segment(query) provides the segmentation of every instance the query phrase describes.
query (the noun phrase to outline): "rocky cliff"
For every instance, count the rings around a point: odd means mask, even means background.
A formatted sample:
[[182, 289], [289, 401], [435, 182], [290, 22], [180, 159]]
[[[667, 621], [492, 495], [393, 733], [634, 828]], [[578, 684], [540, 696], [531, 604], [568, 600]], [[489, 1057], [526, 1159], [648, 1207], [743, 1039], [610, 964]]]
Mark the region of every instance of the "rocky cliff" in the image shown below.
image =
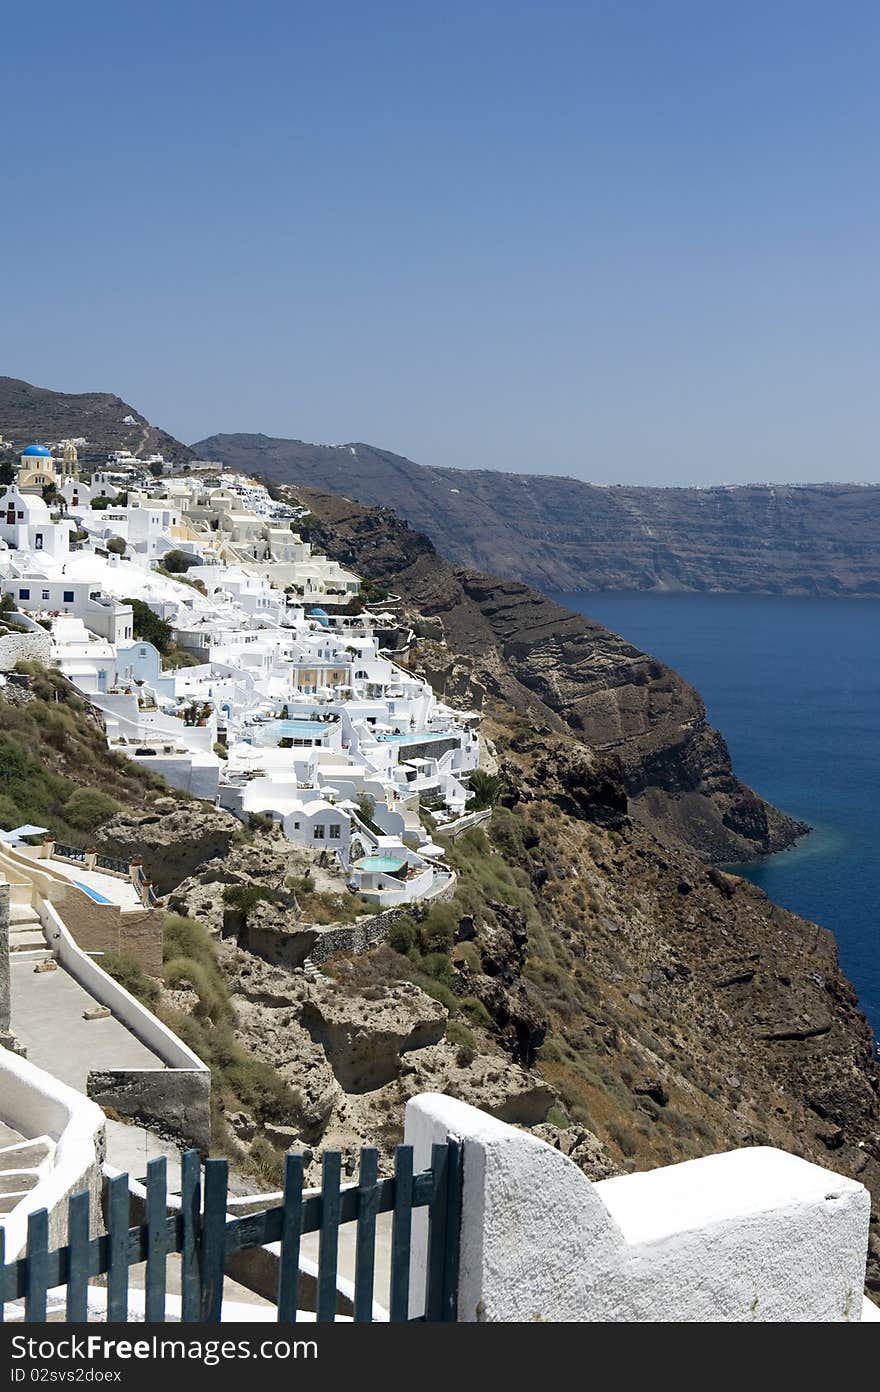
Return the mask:
[[779, 594], [880, 596], [880, 488], [845, 484], [687, 488], [599, 487], [572, 478], [426, 467], [371, 445], [320, 446], [259, 435], [214, 435], [194, 446], [201, 454], [282, 482], [325, 488], [374, 507], [392, 502], [396, 511], [432, 539], [441, 554], [461, 565], [557, 591], [636, 590], [689, 590]]
[[450, 697], [467, 697], [467, 688], [451, 691], [446, 684], [465, 662], [474, 681], [520, 713], [526, 713], [536, 729], [573, 733], [596, 754], [619, 762], [631, 811], [660, 837], [682, 840], [714, 860], [742, 860], [789, 844], [803, 828], [776, 811], [735, 777], [724, 740], [707, 722], [704, 704], [695, 689], [664, 665], [596, 623], [568, 611], [518, 582], [497, 580], [444, 562], [426, 538], [408, 527], [388, 510], [371, 509], [316, 490], [297, 490], [316, 518], [313, 534], [316, 544], [371, 579], [401, 594], [414, 611], [439, 621], [446, 645], [434, 651], [430, 637], [418, 643], [417, 660]]

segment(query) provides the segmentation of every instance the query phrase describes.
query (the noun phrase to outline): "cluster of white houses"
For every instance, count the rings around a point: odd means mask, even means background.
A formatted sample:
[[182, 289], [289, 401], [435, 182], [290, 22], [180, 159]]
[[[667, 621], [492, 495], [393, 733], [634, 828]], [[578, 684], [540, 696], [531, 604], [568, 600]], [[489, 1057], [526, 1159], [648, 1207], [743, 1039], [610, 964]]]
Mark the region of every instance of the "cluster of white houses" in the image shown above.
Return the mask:
[[[56, 665], [102, 713], [111, 747], [155, 769], [169, 782], [242, 816], [271, 816], [290, 840], [337, 857], [354, 888], [386, 907], [441, 893], [451, 879], [424, 813], [441, 822], [458, 820], [467, 810], [467, 774], [478, 765], [477, 714], [452, 710], [437, 699], [428, 684], [395, 661], [409, 643], [390, 597], [372, 612], [360, 603], [360, 578], [310, 547], [296, 530], [305, 510], [273, 501], [260, 483], [206, 465], [185, 475], [162, 476], [119, 451], [86, 482], [80, 478], [74, 443], [57, 450], [35, 444], [23, 451], [16, 483], [0, 490], [0, 587], [34, 650]], [[163, 621], [151, 642], [145, 616]]]

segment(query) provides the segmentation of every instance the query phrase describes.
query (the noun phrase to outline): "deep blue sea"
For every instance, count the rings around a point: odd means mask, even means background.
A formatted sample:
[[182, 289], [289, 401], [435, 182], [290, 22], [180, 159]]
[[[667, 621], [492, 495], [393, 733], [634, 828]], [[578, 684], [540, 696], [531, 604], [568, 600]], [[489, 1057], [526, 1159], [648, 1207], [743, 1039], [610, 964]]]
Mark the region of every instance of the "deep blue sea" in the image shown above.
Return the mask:
[[553, 594], [558, 603], [589, 615], [672, 667], [699, 689], [712, 722], [726, 736], [737, 775], [779, 807], [816, 828], [790, 850], [740, 868], [775, 901], [829, 928], [837, 938], [842, 966], [858, 990], [861, 1005], [880, 1040], [880, 602], [715, 595], [649, 595], [634, 593]]

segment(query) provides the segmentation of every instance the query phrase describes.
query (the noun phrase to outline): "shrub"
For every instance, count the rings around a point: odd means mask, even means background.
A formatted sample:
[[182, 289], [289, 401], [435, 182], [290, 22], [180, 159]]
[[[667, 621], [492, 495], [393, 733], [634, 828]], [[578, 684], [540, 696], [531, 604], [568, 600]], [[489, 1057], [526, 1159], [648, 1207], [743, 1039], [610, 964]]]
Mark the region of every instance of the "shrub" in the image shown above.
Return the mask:
[[463, 1013], [467, 1015], [472, 1023], [488, 1029], [493, 1028], [493, 1020], [483, 1002], [476, 997], [466, 996], [459, 999], [458, 1004]]
[[178, 914], [167, 914], [165, 918], [163, 946], [163, 960], [168, 962], [178, 958], [187, 958], [219, 971], [215, 950], [209, 935], [201, 924], [194, 920]]
[[397, 952], [405, 956], [414, 948], [419, 939], [419, 929], [414, 919], [408, 915], [404, 915], [393, 924], [387, 939], [390, 946]]
[[447, 955], [451, 952], [459, 916], [452, 904], [443, 903], [433, 906], [421, 923], [419, 929], [419, 939], [422, 951], [426, 954], [443, 953]]
[[119, 803], [112, 797], [96, 788], [82, 787], [76, 789], [64, 804], [64, 816], [71, 826], [81, 831], [90, 831], [106, 820], [119, 810]]
[[106, 548], [109, 552], [120, 555], [124, 555], [126, 548], [126, 541], [121, 537], [114, 535], [106, 541]]
[[178, 549], [167, 552], [162, 561], [162, 565], [166, 571], [173, 575], [185, 574], [190, 567], [201, 564], [200, 560], [197, 556], [186, 553]]
[[131, 606], [133, 613], [133, 637], [152, 643], [163, 656], [172, 649], [173, 631], [172, 625], [161, 619], [144, 601], [134, 598], [126, 598], [123, 602]]
[[148, 1007], [153, 1007], [159, 1001], [160, 991], [158, 983], [144, 972], [137, 960], [130, 954], [122, 952], [105, 952], [100, 959], [99, 965], [125, 989]]
[[223, 892], [223, 901], [228, 905], [237, 909], [246, 917], [248, 913], [253, 911], [260, 902], [277, 902], [279, 897], [278, 892], [265, 885], [257, 884], [246, 884], [244, 885], [227, 885]]

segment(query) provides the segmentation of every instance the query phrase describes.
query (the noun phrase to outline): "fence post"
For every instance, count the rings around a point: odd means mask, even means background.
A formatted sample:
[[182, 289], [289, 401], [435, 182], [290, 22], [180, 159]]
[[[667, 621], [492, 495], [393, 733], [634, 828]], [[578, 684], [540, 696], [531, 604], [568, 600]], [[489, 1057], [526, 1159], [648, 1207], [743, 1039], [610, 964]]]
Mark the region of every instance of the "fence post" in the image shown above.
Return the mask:
[[340, 1214], [340, 1192], [341, 1156], [338, 1151], [324, 1152], [322, 1160], [321, 1221], [319, 1239], [319, 1257], [316, 1306], [316, 1322], [331, 1322], [335, 1321], [337, 1294], [338, 1233]]
[[395, 1157], [394, 1206], [392, 1221], [391, 1283], [389, 1319], [393, 1322], [407, 1321], [409, 1311], [412, 1238], [412, 1225], [413, 1173], [414, 1163], [413, 1150], [410, 1145], [397, 1146]]
[[87, 1321], [88, 1305], [90, 1195], [87, 1190], [70, 1196], [68, 1203], [68, 1254], [66, 1316], [67, 1321], [73, 1323], [83, 1323]]
[[281, 1245], [277, 1301], [279, 1323], [295, 1322], [297, 1318], [299, 1279], [299, 1260], [301, 1236], [303, 1176], [303, 1158], [301, 1154], [288, 1153], [285, 1158]]
[[201, 1167], [198, 1151], [188, 1150], [182, 1156], [181, 1175], [181, 1322], [199, 1322], [201, 1312], [200, 1224], [201, 1220]]
[[107, 1276], [107, 1322], [125, 1322], [128, 1318], [128, 1238], [130, 1212], [129, 1179], [127, 1174], [113, 1176], [109, 1181], [107, 1190], [109, 1257]]
[[375, 1268], [375, 1246], [376, 1218], [379, 1192], [376, 1186], [378, 1170], [378, 1151], [372, 1147], [365, 1147], [361, 1149], [360, 1161], [359, 1190], [356, 1247], [354, 1321], [359, 1322], [370, 1322], [372, 1318]]
[[48, 1213], [46, 1209], [41, 1209], [29, 1214], [27, 1228], [27, 1268], [25, 1302], [25, 1318], [28, 1323], [45, 1322], [47, 1310], [48, 1266]]
[[166, 1156], [160, 1156], [150, 1161], [147, 1167], [146, 1201], [147, 1249], [145, 1308], [145, 1318], [147, 1322], [163, 1322], [165, 1318], [167, 1231], [167, 1213]]
[[202, 1293], [201, 1302], [201, 1318], [203, 1322], [219, 1323], [221, 1318], [225, 1256], [225, 1240], [226, 1206], [228, 1179], [228, 1161], [221, 1159], [210, 1159], [205, 1162], [205, 1195], [201, 1250]]

